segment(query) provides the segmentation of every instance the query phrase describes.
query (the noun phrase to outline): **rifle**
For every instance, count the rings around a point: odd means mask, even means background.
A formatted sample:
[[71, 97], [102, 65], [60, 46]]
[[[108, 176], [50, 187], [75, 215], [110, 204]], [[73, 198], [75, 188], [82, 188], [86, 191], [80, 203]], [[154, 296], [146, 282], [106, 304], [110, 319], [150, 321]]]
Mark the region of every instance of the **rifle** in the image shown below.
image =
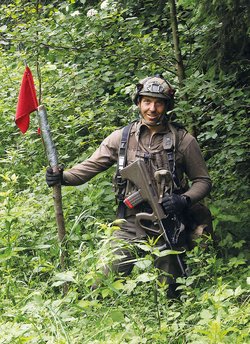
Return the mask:
[[[136, 224], [140, 225], [145, 231], [154, 234], [162, 234], [163, 237], [166, 243], [165, 248], [168, 246], [172, 251], [173, 248], [172, 243], [176, 241], [175, 239], [176, 235], [169, 237], [168, 231], [164, 223], [168, 217], [164, 212], [162, 207], [159, 203], [157, 192], [152, 182], [145, 164], [144, 160], [138, 159], [126, 167], [120, 170], [120, 174], [123, 179], [126, 179], [133, 183], [138, 189], [137, 191], [124, 200], [125, 205], [126, 205], [130, 208], [132, 208], [140, 203], [144, 201], [148, 203], [152, 209], [152, 213], [140, 213], [136, 214]], [[177, 260], [183, 276], [187, 276], [184, 265], [179, 255], [177, 255]], [[154, 224], [158, 224], [159, 231], [148, 227], [143, 224], [143, 220], [149, 221]], [[183, 230], [183, 227], [179, 228], [179, 232]], [[184, 226], [183, 224], [180, 225]]]

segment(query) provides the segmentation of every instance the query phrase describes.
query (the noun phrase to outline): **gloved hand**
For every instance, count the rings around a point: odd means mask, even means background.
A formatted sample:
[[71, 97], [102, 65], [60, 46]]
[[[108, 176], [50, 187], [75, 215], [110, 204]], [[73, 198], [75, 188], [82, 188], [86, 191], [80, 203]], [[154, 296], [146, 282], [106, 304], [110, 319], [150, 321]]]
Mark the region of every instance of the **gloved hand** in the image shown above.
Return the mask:
[[48, 167], [46, 171], [46, 181], [48, 186], [51, 187], [57, 184], [64, 184], [63, 173], [63, 166], [61, 166], [59, 167], [59, 171], [58, 173], [54, 173], [51, 167]]
[[176, 213], [176, 214], [180, 213], [189, 206], [190, 200], [189, 198], [183, 195], [173, 194], [169, 195], [166, 195], [164, 196], [162, 201], [162, 205], [166, 214], [171, 214]]

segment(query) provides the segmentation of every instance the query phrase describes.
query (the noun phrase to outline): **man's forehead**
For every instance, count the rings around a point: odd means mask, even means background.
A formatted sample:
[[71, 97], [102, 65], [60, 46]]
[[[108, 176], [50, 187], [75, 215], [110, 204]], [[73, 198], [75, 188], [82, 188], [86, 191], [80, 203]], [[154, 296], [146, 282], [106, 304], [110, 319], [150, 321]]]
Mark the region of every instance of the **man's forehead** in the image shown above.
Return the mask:
[[165, 103], [165, 100], [164, 99], [159, 97], [155, 97], [144, 95], [142, 95], [141, 98], [142, 99], [144, 100], [157, 101], [164, 103]]

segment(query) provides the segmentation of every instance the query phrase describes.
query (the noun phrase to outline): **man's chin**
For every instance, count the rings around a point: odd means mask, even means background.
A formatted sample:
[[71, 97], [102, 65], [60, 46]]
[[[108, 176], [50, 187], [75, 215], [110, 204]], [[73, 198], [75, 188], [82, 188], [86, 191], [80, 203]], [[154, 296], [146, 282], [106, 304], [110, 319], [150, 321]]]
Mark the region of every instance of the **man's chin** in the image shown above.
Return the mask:
[[149, 122], [155, 123], [160, 121], [160, 118], [158, 117], [148, 117], [146, 120]]
[[157, 121], [147, 120], [143, 119], [143, 122], [148, 126], [157, 126], [161, 125], [161, 120], [160, 119]]

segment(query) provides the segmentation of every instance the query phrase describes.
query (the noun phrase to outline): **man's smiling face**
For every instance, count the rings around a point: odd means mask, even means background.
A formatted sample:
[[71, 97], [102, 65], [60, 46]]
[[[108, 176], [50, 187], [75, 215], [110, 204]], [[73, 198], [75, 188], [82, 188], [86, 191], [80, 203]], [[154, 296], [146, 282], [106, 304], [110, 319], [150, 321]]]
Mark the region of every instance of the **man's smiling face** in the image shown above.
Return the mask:
[[160, 123], [161, 125], [162, 117], [165, 115], [167, 106], [166, 105], [166, 101], [163, 99], [155, 97], [147, 96], [142, 96], [140, 100], [138, 105], [141, 115], [143, 118], [146, 124], [153, 127], [158, 126]]

